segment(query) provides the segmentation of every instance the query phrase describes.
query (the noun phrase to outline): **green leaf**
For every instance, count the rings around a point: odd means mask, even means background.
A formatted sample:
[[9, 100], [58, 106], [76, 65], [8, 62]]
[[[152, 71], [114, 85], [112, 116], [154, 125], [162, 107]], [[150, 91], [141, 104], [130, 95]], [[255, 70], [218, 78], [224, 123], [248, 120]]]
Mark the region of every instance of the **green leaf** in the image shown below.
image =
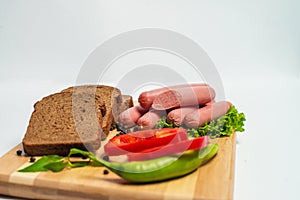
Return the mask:
[[[87, 166], [85, 165], [96, 166], [103, 166], [102, 162], [92, 153], [90, 152], [81, 150], [76, 148], [72, 148], [67, 158], [68, 163], [72, 168], [76, 167]], [[88, 157], [91, 160], [89, 161], [84, 161], [87, 163], [81, 162], [72, 162], [70, 159], [71, 156], [74, 155], [79, 155], [77, 154]]]
[[67, 168], [68, 163], [63, 160], [61, 160], [59, 161], [50, 163], [44, 166], [45, 168], [53, 172], [58, 172], [62, 171], [66, 166]]
[[[219, 118], [203, 125], [199, 127], [196, 129], [191, 129], [184, 126], [182, 126], [182, 127], [187, 129], [188, 135], [193, 138], [208, 135], [212, 138], [215, 138], [223, 136], [229, 136], [235, 131], [239, 132], [243, 132], [244, 130], [244, 122], [246, 119], [244, 113], [239, 113], [237, 109], [232, 105], [231, 106], [227, 113]], [[157, 123], [155, 127], [156, 128], [175, 128], [176, 126], [167, 122], [166, 117], [162, 117]]]
[[74, 168], [82, 167], [90, 165], [90, 161], [81, 161], [77, 162], [72, 162], [72, 163], [71, 167]]
[[170, 123], [167, 123], [166, 121], [166, 117], [165, 116], [163, 117], [159, 120], [155, 126], [156, 129], [161, 128], [175, 128], [176, 126]]
[[41, 172], [50, 170], [45, 166], [49, 165], [52, 166], [49, 164], [56, 163], [62, 161], [63, 157], [56, 155], [47, 155], [49, 156], [44, 156], [31, 165], [20, 170], [17, 171], [20, 172]]
[[75, 148], [71, 148], [73, 149], [70, 149], [69, 157], [71, 155], [79, 154], [84, 156], [88, 156], [90, 153], [90, 152], [82, 150]]
[[[17, 171], [20, 172], [44, 172], [46, 171], [59, 172], [69, 166], [70, 167], [74, 168], [88, 166], [88, 165], [93, 166], [103, 166], [93, 153], [74, 148], [73, 147], [70, 151], [69, 156], [65, 158], [57, 155], [50, 155], [44, 156], [29, 166], [20, 170]], [[78, 161], [72, 162], [70, 159], [71, 155], [76, 155], [80, 154], [79, 155], [87, 156], [90, 160], [86, 161]]]

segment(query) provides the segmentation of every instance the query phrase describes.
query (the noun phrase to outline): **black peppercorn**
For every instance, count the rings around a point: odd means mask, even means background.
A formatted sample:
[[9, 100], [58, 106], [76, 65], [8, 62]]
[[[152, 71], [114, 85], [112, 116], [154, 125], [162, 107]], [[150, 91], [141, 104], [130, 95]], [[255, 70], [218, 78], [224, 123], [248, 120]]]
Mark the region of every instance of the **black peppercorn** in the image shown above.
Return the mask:
[[19, 157], [20, 156], [22, 155], [22, 150], [17, 150], [16, 153]]
[[102, 159], [106, 161], [109, 161], [109, 156], [105, 155], [105, 157], [104, 155]]
[[104, 168], [103, 173], [105, 175], [109, 174], [109, 172], [106, 168], [105, 170]]
[[30, 157], [30, 161], [31, 163], [35, 162], [36, 158], [34, 157]]

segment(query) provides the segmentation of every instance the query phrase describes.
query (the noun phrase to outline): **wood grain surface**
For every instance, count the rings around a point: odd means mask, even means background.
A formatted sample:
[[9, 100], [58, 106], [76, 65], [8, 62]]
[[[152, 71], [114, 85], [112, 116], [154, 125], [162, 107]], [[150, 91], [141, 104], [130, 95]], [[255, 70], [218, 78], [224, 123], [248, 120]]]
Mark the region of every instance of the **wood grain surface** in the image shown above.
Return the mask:
[[16, 156], [16, 151], [21, 148], [21, 144], [12, 149], [0, 159], [0, 194], [33, 199], [88, 199], [131, 200], [135, 199], [180, 200], [200, 199], [206, 200], [233, 199], [234, 177], [235, 147], [236, 143], [235, 134], [231, 136], [215, 140], [220, 146], [218, 154], [209, 162], [202, 166], [192, 173], [183, 177], [163, 182], [147, 184], [133, 184], [126, 181], [111, 172], [105, 176], [103, 173], [104, 167], [87, 167], [72, 169], [67, 169], [58, 173], [49, 172], [33, 173], [20, 173], [16, 171], [30, 164], [29, 157], [21, 156]]

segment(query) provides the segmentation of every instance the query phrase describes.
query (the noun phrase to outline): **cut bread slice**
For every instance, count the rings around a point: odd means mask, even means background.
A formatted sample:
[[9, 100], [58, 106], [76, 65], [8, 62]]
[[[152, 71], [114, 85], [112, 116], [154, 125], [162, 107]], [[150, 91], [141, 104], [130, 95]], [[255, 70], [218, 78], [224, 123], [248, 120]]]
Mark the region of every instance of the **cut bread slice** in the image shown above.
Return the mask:
[[39, 155], [49, 155], [53, 154], [62, 155], [68, 155], [70, 148], [77, 148], [85, 150], [94, 151], [100, 147], [102, 129], [101, 129], [103, 118], [102, 120], [102, 115], [105, 111], [105, 103], [100, 96], [87, 93], [78, 93], [74, 94], [66, 92], [56, 93], [43, 98], [34, 105], [34, 110], [31, 116], [27, 130], [22, 142], [25, 153], [36, 156]]
[[106, 112], [103, 118], [102, 129], [103, 129], [103, 133], [101, 137], [102, 141], [106, 138], [109, 133], [111, 126], [114, 122], [114, 118], [117, 117], [118, 109], [119, 105], [123, 102], [122, 101], [121, 91], [117, 88], [111, 86], [103, 85], [83, 85], [79, 86], [73, 86], [66, 89], [62, 90], [62, 92], [79, 93], [85, 92], [88, 93], [94, 94], [100, 96], [103, 100], [105, 104], [106, 110]]

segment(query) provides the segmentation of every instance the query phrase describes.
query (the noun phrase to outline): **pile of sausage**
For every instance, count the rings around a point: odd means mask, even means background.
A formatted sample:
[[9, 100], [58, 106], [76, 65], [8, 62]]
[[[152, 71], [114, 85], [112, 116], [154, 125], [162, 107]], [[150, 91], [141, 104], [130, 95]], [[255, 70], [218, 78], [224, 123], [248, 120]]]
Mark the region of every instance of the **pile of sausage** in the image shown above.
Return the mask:
[[152, 129], [162, 117], [166, 115], [167, 122], [177, 126], [184, 125], [189, 128], [197, 128], [205, 123], [218, 118], [226, 114], [232, 103], [225, 101], [215, 102], [215, 90], [207, 84], [200, 83], [198, 84], [193, 84], [177, 85], [144, 92], [140, 94], [138, 100], [139, 104], [124, 111], [118, 117], [118, 123], [123, 127], [129, 128], [137, 126], [141, 129]]

